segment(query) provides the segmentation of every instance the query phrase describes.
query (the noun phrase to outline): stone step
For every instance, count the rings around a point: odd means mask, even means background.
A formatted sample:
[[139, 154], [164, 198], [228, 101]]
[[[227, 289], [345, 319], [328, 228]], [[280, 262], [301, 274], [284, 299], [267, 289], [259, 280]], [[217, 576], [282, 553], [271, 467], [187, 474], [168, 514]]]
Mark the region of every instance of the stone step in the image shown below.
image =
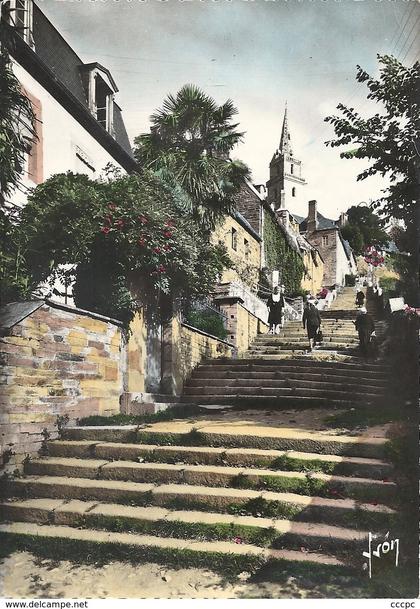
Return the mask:
[[246, 408], [258, 409], [263, 408], [272, 408], [286, 410], [292, 408], [298, 409], [321, 408], [342, 409], [355, 408], [359, 407], [364, 408], [376, 407], [377, 399], [371, 401], [365, 400], [356, 401], [351, 398], [343, 399], [337, 399], [320, 397], [282, 396], [284, 397], [262, 396], [258, 397], [238, 394], [230, 395], [211, 395], [207, 396], [197, 395], [183, 395], [182, 400], [183, 404], [193, 404], [199, 407], [204, 407], [208, 405], [213, 405]]
[[112, 442], [100, 442], [88, 440], [73, 441], [57, 440], [48, 443], [49, 455], [53, 457], [93, 458], [112, 460], [153, 461], [175, 463], [181, 463], [271, 468], [294, 471], [317, 471], [339, 475], [349, 475], [379, 479], [388, 478], [393, 475], [393, 468], [391, 464], [381, 460], [365, 458], [291, 451], [268, 450], [247, 448], [232, 448], [196, 446], [167, 446], [135, 444]]
[[351, 528], [375, 531], [379, 528], [392, 526], [397, 513], [392, 508], [377, 502], [365, 503], [349, 498], [325, 498], [290, 493], [182, 484], [159, 484], [83, 478], [55, 476], [34, 476], [36, 477], [17, 478], [8, 482], [9, 497], [73, 499], [145, 506], [159, 506], [173, 509], [225, 512], [251, 516], [276, 518], [307, 522], [318, 522]]
[[171, 510], [160, 507], [144, 507], [115, 504], [105, 504], [75, 500], [65, 501], [58, 499], [30, 499], [21, 501], [11, 501], [0, 504], [0, 512], [3, 521], [34, 523], [49, 525], [77, 527], [83, 529], [115, 530], [140, 534], [156, 535], [165, 538], [170, 537], [192, 539], [198, 528], [201, 537], [209, 540], [230, 541], [236, 538], [242, 544], [251, 543], [260, 546], [280, 547], [288, 549], [303, 546], [307, 549], [335, 550], [352, 549], [358, 546], [365, 545], [368, 535], [367, 531], [321, 524], [247, 516], [239, 516], [214, 512]]
[[[286, 375], [289, 376], [294, 375], [300, 378], [304, 378], [312, 376], [324, 377], [339, 376], [355, 382], [364, 381], [381, 382], [388, 379], [388, 375], [369, 371], [343, 369], [334, 364], [338, 362], [329, 362], [330, 366], [319, 366], [327, 362], [317, 360], [313, 360], [313, 366], [299, 366], [300, 360], [295, 360], [298, 365], [294, 365], [289, 360], [267, 361], [257, 360], [250, 364], [245, 363], [241, 365], [241, 360], [234, 360], [239, 362], [233, 366], [225, 365], [200, 365], [194, 370], [193, 374], [201, 374], [210, 375], [215, 378], [214, 375], [219, 374], [231, 374], [233, 375], [246, 373], [247, 375], [256, 374]], [[283, 365], [283, 362], [288, 362]]]
[[[254, 345], [275, 345], [280, 343], [295, 342], [300, 342], [308, 340], [306, 332], [302, 331], [301, 333], [296, 332], [282, 333], [275, 335], [260, 335], [255, 338], [253, 342]], [[327, 333], [323, 331], [323, 342], [345, 343], [344, 344], [350, 343], [353, 344], [359, 342], [357, 333], [353, 335], [347, 334], [337, 334]]]
[[261, 388], [265, 387], [276, 388], [285, 388], [320, 389], [351, 392], [376, 395], [385, 393], [385, 383], [381, 385], [377, 384], [376, 386], [352, 383], [348, 383], [347, 379], [344, 381], [336, 381], [335, 377], [330, 377], [329, 380], [308, 380], [304, 377], [294, 380], [289, 377], [277, 378], [279, 377], [264, 378], [258, 377], [248, 378], [244, 375], [234, 378], [208, 378], [201, 375], [194, 375], [187, 383], [184, 390], [188, 387], [192, 388], [197, 387], [216, 388], [233, 388], [244, 387]]
[[264, 369], [256, 371], [245, 368], [242, 370], [228, 368], [225, 370], [216, 370], [210, 367], [200, 367], [195, 369], [191, 378], [195, 381], [200, 379], [207, 380], [211, 379], [215, 381], [217, 379], [234, 380], [243, 378], [250, 379], [257, 379], [273, 381], [285, 378], [292, 381], [315, 382], [319, 383], [326, 382], [342, 383], [350, 387], [363, 387], [381, 388], [389, 381], [385, 378], [381, 377], [377, 379], [368, 377], [341, 374], [337, 371], [325, 372], [322, 370], [315, 370], [308, 372], [292, 372], [287, 369], [282, 370], [276, 369], [269, 371]]
[[260, 386], [241, 386], [237, 385], [231, 386], [214, 386], [210, 387], [206, 385], [191, 386], [187, 385], [184, 389], [184, 397], [191, 396], [195, 396], [199, 397], [212, 395], [215, 396], [238, 396], [253, 397], [257, 400], [261, 397], [272, 397], [280, 399], [290, 397], [307, 397], [312, 399], [318, 397], [327, 399], [350, 400], [354, 403], [368, 401], [372, 402], [377, 400], [381, 397], [376, 391], [371, 393], [363, 392], [362, 393], [354, 392], [350, 395], [348, 391], [331, 390], [327, 388], [323, 389], [319, 388], [310, 388], [297, 386], [292, 388], [286, 387]]
[[[270, 353], [275, 353], [279, 350], [288, 351], [298, 350], [303, 351], [307, 350], [309, 344], [307, 339], [303, 339], [299, 341], [287, 341], [285, 340], [272, 343], [268, 341], [265, 343], [253, 343], [251, 344], [247, 353], [259, 353], [263, 352]], [[354, 353], [358, 346], [358, 341], [350, 342], [331, 342], [328, 341], [319, 343], [319, 348], [323, 350], [338, 350], [341, 352], [349, 352]]]
[[47, 457], [30, 461], [24, 470], [31, 475], [117, 480], [146, 483], [150, 482], [163, 484], [171, 483], [228, 487], [240, 485], [240, 488], [263, 489], [279, 492], [290, 492], [314, 496], [339, 496], [357, 498], [365, 500], [374, 499], [387, 503], [394, 499], [396, 487], [394, 483], [363, 478], [347, 477], [321, 473], [311, 473], [308, 480], [308, 473], [263, 469], [239, 468], [226, 465], [177, 465], [165, 463], [138, 463], [131, 461], [116, 461], [106, 462], [90, 459]]
[[220, 541], [201, 541], [122, 533], [75, 528], [66, 526], [42, 525], [24, 522], [13, 523], [0, 525], [0, 534], [6, 544], [16, 541], [21, 549], [32, 550], [45, 541], [50, 549], [53, 545], [66, 558], [66, 548], [74, 549], [75, 541], [79, 550], [85, 553], [92, 553], [99, 558], [109, 553], [117, 558], [129, 556], [138, 563], [143, 561], [179, 563], [182, 558], [182, 564], [192, 567], [205, 566], [212, 569], [221, 568], [223, 564], [232, 565], [242, 572], [244, 568], [254, 572], [266, 562], [278, 561], [280, 565], [304, 563], [313, 565], [344, 568], [345, 564], [335, 557], [316, 553], [258, 547], [254, 545]]
[[246, 359], [273, 361], [278, 361], [293, 358], [297, 360], [302, 359], [309, 361], [323, 361], [328, 362], [343, 361], [347, 361], [355, 363], [362, 363], [367, 360], [360, 355], [359, 349], [345, 350], [346, 349], [335, 350], [325, 350], [317, 346], [312, 353], [307, 350], [309, 349], [296, 349], [292, 350], [288, 349], [279, 350], [274, 354], [259, 353], [250, 351], [248, 352], [244, 352], [243, 357]]
[[89, 426], [69, 427], [63, 428], [63, 440], [96, 440], [100, 442], [122, 442], [126, 443], [178, 445], [189, 446], [194, 445], [230, 448], [252, 448], [276, 450], [290, 450], [331, 455], [341, 455], [383, 459], [388, 441], [385, 437], [370, 437], [366, 435], [349, 436], [328, 434], [323, 432], [312, 432], [294, 428], [259, 426], [248, 427], [244, 426], [240, 428], [227, 422], [221, 427], [210, 422], [203, 422], [199, 425], [186, 422], [179, 426], [160, 424], [151, 425], [146, 429], [140, 429], [136, 426]]
[[[287, 366], [302, 370], [308, 367], [321, 369], [322, 368], [328, 368], [338, 370], [355, 372], [359, 371], [365, 373], [369, 372], [370, 376], [374, 374], [377, 376], [387, 376], [391, 370], [391, 365], [387, 362], [381, 362], [379, 363], [362, 361], [338, 361], [336, 362], [314, 361], [311, 357], [299, 359], [284, 359], [275, 364], [267, 364], [273, 367], [283, 367]], [[218, 370], [221, 367], [233, 369], [239, 366], [260, 366], [265, 364], [262, 361], [251, 358], [230, 359], [218, 358], [213, 360], [203, 360], [200, 366], [211, 366]]]

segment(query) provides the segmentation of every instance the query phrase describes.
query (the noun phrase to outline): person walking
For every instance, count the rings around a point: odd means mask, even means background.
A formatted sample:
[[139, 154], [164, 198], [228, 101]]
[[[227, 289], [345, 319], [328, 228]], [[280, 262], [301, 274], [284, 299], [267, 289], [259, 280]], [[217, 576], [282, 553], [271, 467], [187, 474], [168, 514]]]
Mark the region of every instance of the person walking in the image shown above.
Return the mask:
[[356, 295], [356, 299], [355, 303], [357, 307], [362, 307], [364, 306], [365, 296], [364, 292], [361, 290], [359, 290]]
[[278, 286], [274, 286], [272, 294], [268, 297], [267, 306], [269, 310], [268, 323], [270, 327], [269, 332], [273, 334], [275, 333], [279, 333], [279, 326], [282, 326], [283, 322], [283, 309], [285, 303], [283, 293], [280, 291]]
[[309, 351], [312, 351], [315, 343], [316, 336], [321, 326], [321, 319], [319, 311], [314, 304], [313, 304], [307, 299], [304, 306], [302, 322], [303, 322], [303, 328], [305, 328], [306, 326], [309, 343]]
[[372, 337], [375, 336], [375, 328], [374, 321], [371, 315], [367, 313], [367, 309], [363, 305], [356, 316], [356, 320], [354, 323], [359, 336], [360, 350], [363, 356], [368, 357], [370, 353], [370, 348]]

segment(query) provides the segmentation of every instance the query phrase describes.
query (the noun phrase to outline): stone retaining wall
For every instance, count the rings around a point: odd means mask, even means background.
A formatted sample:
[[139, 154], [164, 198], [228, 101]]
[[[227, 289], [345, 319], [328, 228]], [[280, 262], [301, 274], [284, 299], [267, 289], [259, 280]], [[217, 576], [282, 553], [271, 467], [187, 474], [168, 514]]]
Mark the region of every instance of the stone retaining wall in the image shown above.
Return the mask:
[[41, 448], [44, 430], [56, 438], [58, 417], [65, 417], [74, 422], [78, 418], [94, 414], [112, 415], [119, 412], [119, 398], [123, 389], [123, 376], [125, 369], [125, 348], [121, 327], [111, 320], [68, 307], [41, 302], [38, 307], [23, 319], [3, 330], [0, 338], [1, 378], [0, 411], [1, 457], [0, 466], [12, 471], [20, 466], [27, 455], [33, 455]]

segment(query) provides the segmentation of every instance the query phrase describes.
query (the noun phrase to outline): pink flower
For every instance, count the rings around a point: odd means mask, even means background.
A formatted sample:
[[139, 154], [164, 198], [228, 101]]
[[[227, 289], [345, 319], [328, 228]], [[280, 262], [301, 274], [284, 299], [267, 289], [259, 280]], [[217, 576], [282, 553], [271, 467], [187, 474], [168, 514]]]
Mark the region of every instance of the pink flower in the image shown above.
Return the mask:
[[124, 220], [120, 219], [116, 221], [115, 224], [117, 227], [121, 228], [123, 227], [125, 223], [124, 224]]
[[159, 247], [155, 247], [154, 249], [153, 247], [153, 252], [158, 254], [159, 253], [161, 252], [161, 248]]
[[100, 229], [103, 234], [108, 234], [110, 232], [110, 228], [105, 226]]
[[138, 218], [142, 224], [147, 224], [148, 222], [147, 218], [143, 215], [139, 216]]
[[163, 234], [165, 238], [169, 238], [172, 237], [172, 233], [169, 231], [165, 231]]
[[138, 243], [140, 246], [144, 246], [146, 244], [146, 240], [144, 238], [140, 238], [138, 241]]
[[109, 203], [108, 205], [109, 209], [114, 210], [116, 209], [116, 205], [112, 203]]
[[157, 271], [160, 273], [162, 273], [166, 271], [166, 267], [164, 265], [160, 265], [157, 267]]

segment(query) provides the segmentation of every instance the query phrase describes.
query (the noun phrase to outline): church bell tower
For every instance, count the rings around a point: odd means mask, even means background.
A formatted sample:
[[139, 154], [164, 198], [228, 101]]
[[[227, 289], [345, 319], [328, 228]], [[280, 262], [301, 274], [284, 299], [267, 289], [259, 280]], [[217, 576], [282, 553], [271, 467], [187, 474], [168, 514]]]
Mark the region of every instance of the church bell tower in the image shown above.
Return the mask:
[[292, 213], [301, 213], [305, 209], [306, 203], [303, 192], [306, 182], [302, 176], [302, 162], [293, 156], [287, 113], [287, 104], [286, 106], [284, 116], [280, 143], [271, 160], [269, 169], [270, 173], [270, 178], [267, 183], [267, 201], [273, 207], [275, 211], [285, 209]]

